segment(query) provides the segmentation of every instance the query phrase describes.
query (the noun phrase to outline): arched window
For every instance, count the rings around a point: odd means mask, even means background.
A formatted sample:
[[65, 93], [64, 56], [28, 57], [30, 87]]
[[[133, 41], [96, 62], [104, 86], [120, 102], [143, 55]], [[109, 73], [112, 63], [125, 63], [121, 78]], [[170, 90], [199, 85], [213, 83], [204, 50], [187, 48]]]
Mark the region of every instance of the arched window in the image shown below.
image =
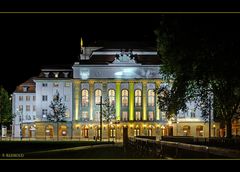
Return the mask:
[[82, 105], [83, 107], [87, 107], [88, 105], [89, 99], [89, 95], [88, 90], [84, 89], [82, 91]]
[[127, 107], [128, 105], [128, 90], [122, 90], [122, 105], [123, 107]]
[[186, 136], [190, 136], [190, 126], [186, 125], [184, 126], [183, 127], [183, 135]]
[[98, 89], [96, 90], [95, 91], [95, 104], [100, 104], [100, 100], [102, 95], [102, 91]]
[[197, 126], [196, 127], [196, 136], [198, 137], [202, 137], [204, 133], [203, 126], [199, 126], [201, 125]]
[[154, 90], [149, 90], [148, 93], [148, 106], [153, 107], [155, 102], [155, 95]]
[[141, 103], [142, 99], [142, 95], [141, 90], [135, 90], [135, 106], [141, 106], [142, 102]]
[[110, 104], [115, 104], [115, 90], [111, 89], [108, 91], [108, 95]]

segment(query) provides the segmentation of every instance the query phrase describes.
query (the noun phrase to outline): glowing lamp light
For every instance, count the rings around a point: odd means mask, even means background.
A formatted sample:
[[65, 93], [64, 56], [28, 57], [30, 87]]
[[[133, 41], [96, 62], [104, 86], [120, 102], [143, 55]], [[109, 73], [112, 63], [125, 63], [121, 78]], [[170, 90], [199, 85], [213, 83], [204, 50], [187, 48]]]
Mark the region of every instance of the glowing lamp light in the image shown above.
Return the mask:
[[217, 126], [214, 124], [213, 127], [214, 128]]
[[120, 76], [124, 75], [123, 74], [123, 72], [117, 72], [113, 75]]

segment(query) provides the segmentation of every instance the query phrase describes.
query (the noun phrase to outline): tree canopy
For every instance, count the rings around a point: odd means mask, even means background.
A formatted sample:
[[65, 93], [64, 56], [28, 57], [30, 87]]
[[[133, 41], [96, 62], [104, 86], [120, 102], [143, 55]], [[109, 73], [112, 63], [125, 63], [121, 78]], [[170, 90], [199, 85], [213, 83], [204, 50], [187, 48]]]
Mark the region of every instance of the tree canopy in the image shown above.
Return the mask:
[[53, 98], [53, 102], [52, 100], [51, 103], [49, 107], [51, 108], [52, 112], [50, 112], [47, 116], [47, 118], [49, 121], [58, 122], [64, 121], [66, 117], [66, 112], [67, 108], [65, 104], [63, 103], [62, 102], [62, 98], [60, 96], [59, 92], [57, 91]]
[[13, 117], [11, 107], [11, 102], [10, 97], [7, 91], [1, 86], [0, 87], [0, 116], [1, 120], [0, 121], [2, 127], [2, 125], [9, 126], [12, 122]]
[[167, 107], [166, 111], [169, 118], [173, 112], [176, 114], [179, 110], [186, 109], [186, 102], [191, 101], [195, 101], [202, 110], [204, 118], [209, 114], [209, 108], [214, 108], [214, 115], [219, 119], [227, 124], [227, 136], [231, 137], [231, 120], [239, 115], [240, 93], [240, 67], [239, 49], [240, 43], [240, 26], [238, 25], [239, 15], [198, 15], [173, 15], [163, 16], [159, 27], [156, 31], [158, 52], [162, 60], [162, 64], [160, 70], [164, 80], [169, 83], [171, 80], [171, 89], [162, 88], [158, 90], [160, 96], [165, 91], [166, 97], [158, 96], [159, 108]]

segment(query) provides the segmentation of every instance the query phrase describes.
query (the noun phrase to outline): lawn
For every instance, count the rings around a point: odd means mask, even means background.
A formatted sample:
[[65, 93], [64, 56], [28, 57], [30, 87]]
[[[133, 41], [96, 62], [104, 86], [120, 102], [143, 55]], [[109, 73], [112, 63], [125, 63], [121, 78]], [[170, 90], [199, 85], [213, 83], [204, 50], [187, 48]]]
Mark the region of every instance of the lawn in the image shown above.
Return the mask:
[[24, 153], [40, 151], [52, 150], [56, 149], [69, 148], [82, 146], [93, 145], [104, 144], [108, 144], [108, 142], [103, 142], [85, 141], [60, 141], [56, 142], [50, 141], [1, 141], [0, 144], [0, 154], [7, 153]]

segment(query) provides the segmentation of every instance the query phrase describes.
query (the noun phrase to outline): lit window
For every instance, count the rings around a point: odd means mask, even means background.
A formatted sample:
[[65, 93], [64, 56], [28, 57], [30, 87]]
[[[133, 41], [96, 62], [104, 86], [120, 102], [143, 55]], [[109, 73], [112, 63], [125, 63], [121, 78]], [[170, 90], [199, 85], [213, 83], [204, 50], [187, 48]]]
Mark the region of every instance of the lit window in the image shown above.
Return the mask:
[[19, 101], [23, 101], [23, 96], [19, 96]]
[[142, 95], [141, 90], [135, 90], [135, 106], [141, 106]]
[[26, 96], [26, 101], [30, 101], [30, 96]]
[[141, 129], [137, 128], [135, 129], [134, 130], [134, 136], [139, 136], [140, 134], [140, 130]]
[[23, 91], [26, 92], [28, 91], [28, 87], [24, 86], [26, 87], [23, 87]]
[[148, 106], [149, 106], [153, 107], [155, 102], [155, 95], [154, 90], [149, 90], [148, 93]]
[[54, 84], [53, 82], [53, 87], [58, 87], [59, 85], [59, 83], [55, 82]]
[[70, 113], [69, 110], [66, 110], [65, 115], [66, 118], [69, 118], [70, 117]]
[[36, 109], [36, 106], [34, 104], [33, 106], [33, 110], [35, 113]]
[[160, 112], [162, 119], [166, 119], [166, 112]]
[[98, 89], [96, 90], [95, 91], [95, 104], [100, 104], [100, 100], [102, 95], [102, 91]]
[[114, 129], [110, 129], [110, 136], [111, 138], [115, 138], [116, 134], [116, 130]]
[[111, 89], [108, 91], [109, 100], [110, 104], [115, 104], [115, 90]]
[[152, 129], [148, 129], [148, 136], [152, 136]]
[[82, 114], [82, 120], [85, 121], [89, 121], [88, 112], [89, 111], [83, 111]]
[[124, 121], [128, 121], [128, 112], [127, 111], [123, 111], [122, 114], [122, 120]]
[[36, 100], [36, 96], [33, 96], [33, 101], [35, 101]]
[[70, 85], [70, 82], [65, 82], [65, 87], [70, 87], [71, 83]]
[[128, 90], [122, 90], [122, 105], [123, 107], [127, 107], [128, 105]]
[[153, 111], [149, 111], [148, 117], [149, 121], [153, 121], [154, 119], [154, 115]]
[[47, 87], [49, 85], [46, 83], [42, 83], [42, 87]]
[[45, 118], [47, 117], [47, 111], [48, 113], [47, 109], [42, 109], [42, 117]]
[[30, 111], [30, 105], [26, 105], [26, 111]]
[[138, 110], [135, 115], [136, 115], [135, 118], [137, 121], [141, 120], [141, 114]]
[[88, 90], [84, 89], [83, 91], [82, 89], [82, 105], [83, 107], [87, 107], [88, 105], [89, 99], [88, 101], [89, 93], [88, 95]]
[[43, 95], [42, 97], [42, 101], [47, 101], [48, 98], [47, 95]]

